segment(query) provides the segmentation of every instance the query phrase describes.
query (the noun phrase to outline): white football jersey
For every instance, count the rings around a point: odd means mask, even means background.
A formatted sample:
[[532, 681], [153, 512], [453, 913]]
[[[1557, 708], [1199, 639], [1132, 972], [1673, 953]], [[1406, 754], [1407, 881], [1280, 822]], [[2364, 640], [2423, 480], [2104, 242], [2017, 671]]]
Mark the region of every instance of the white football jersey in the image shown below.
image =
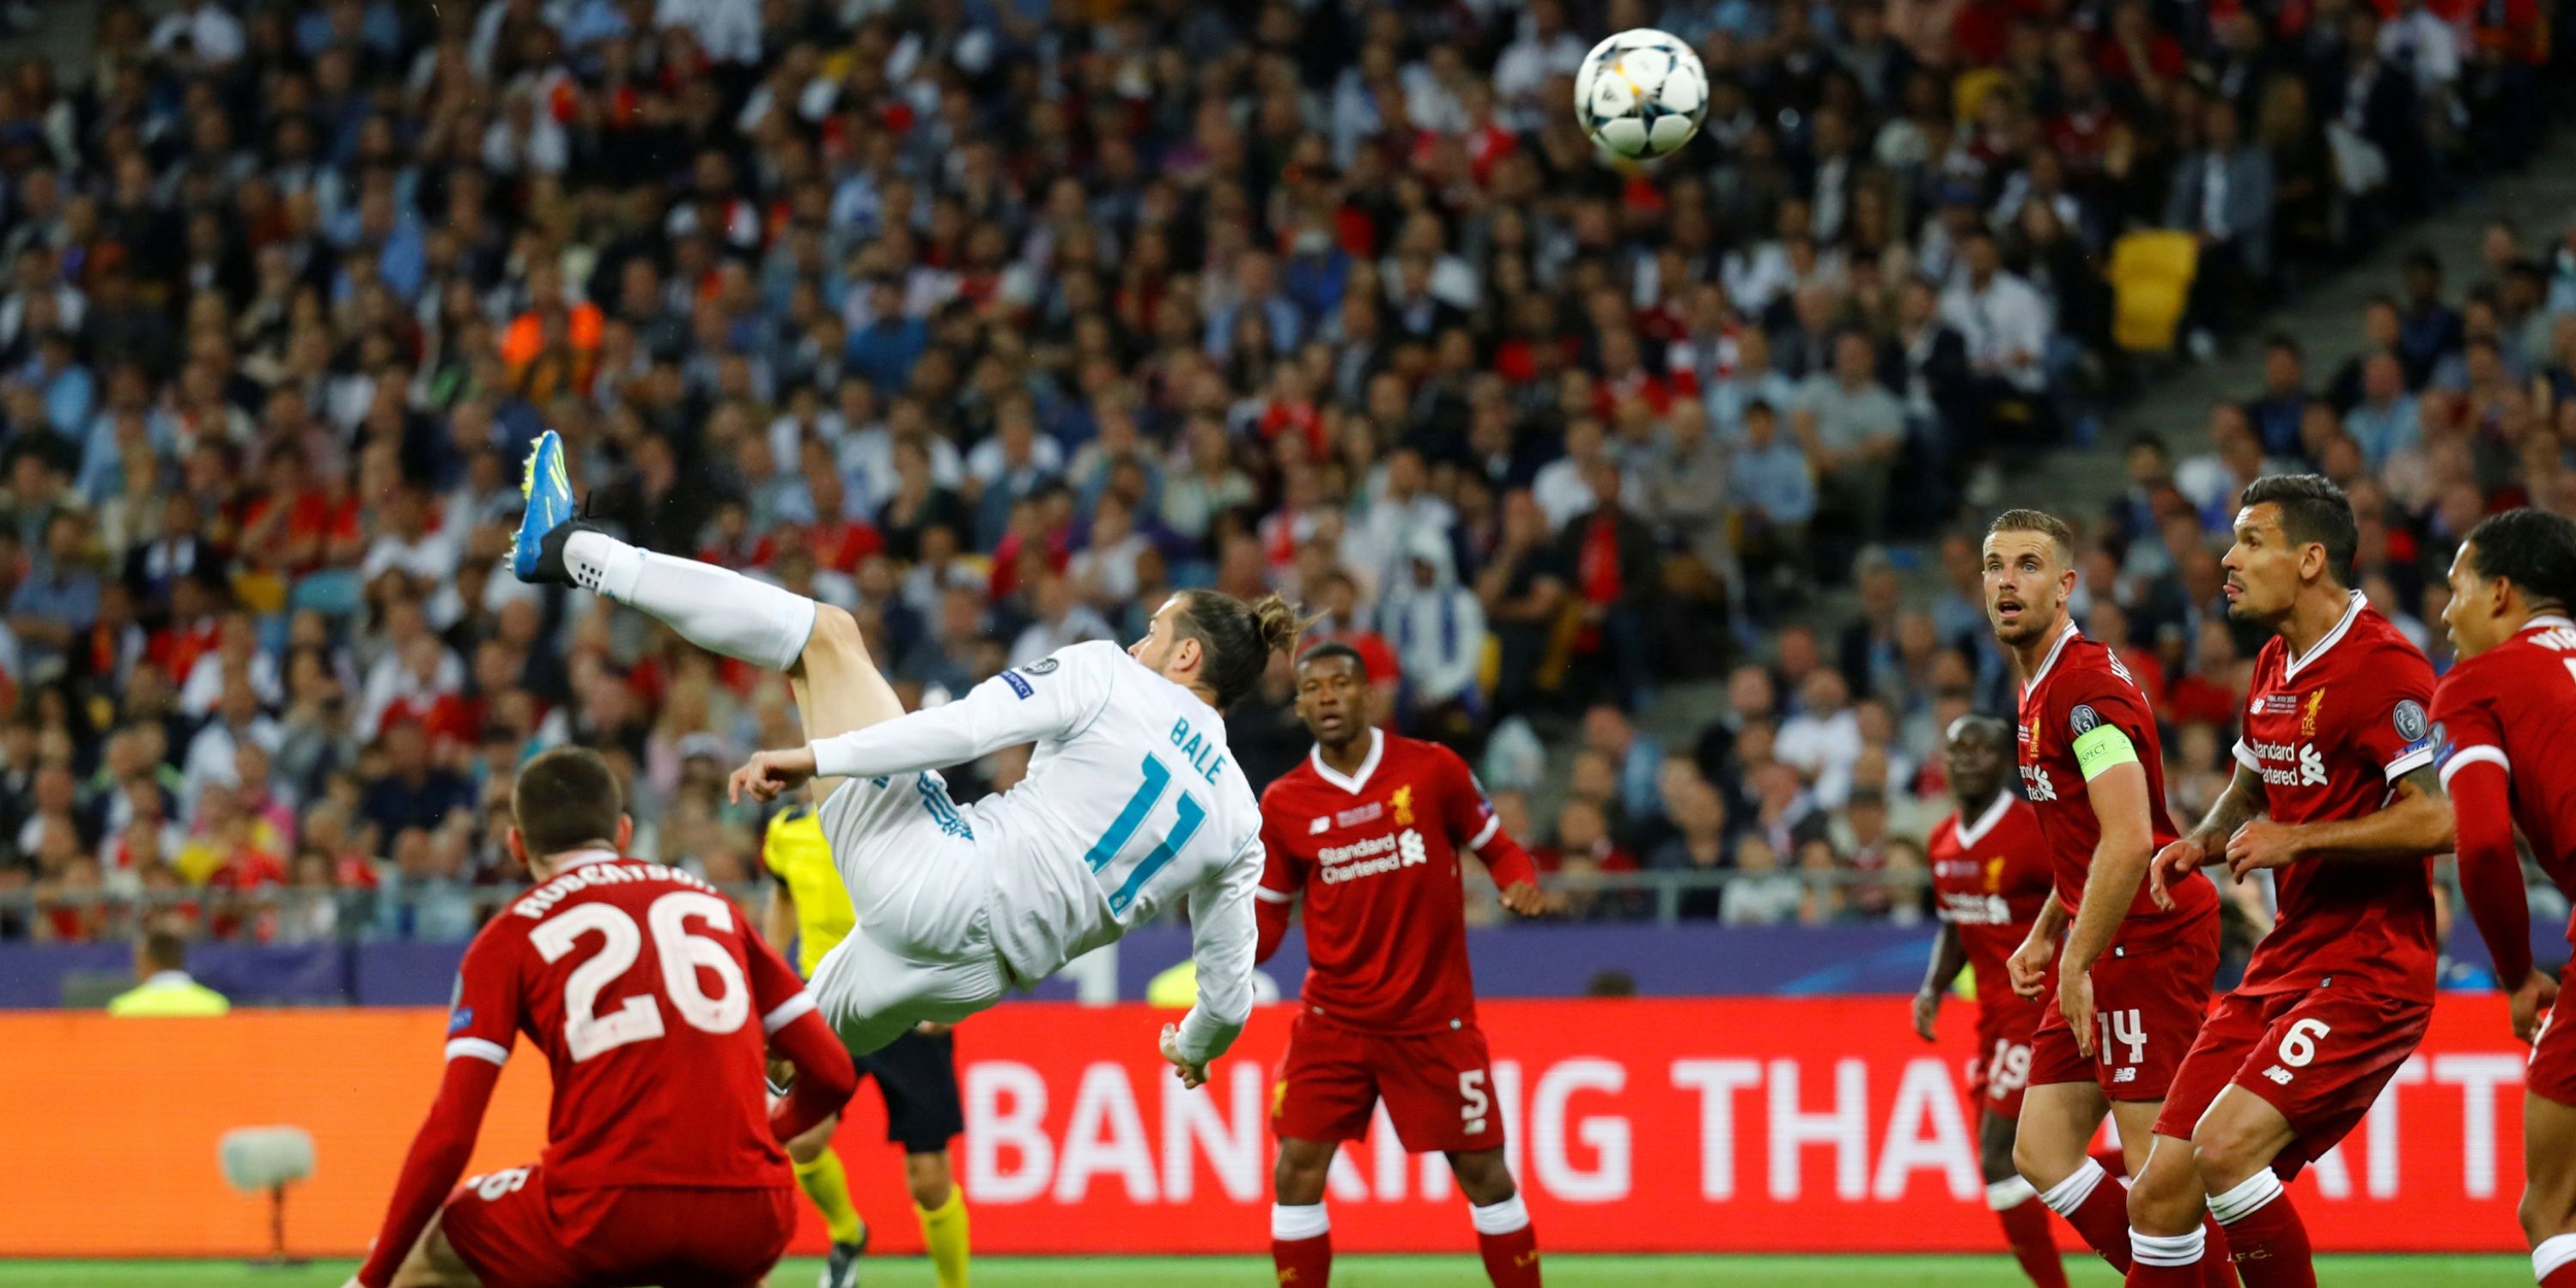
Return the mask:
[[1025, 780], [964, 810], [975, 849], [1000, 867], [990, 927], [1003, 960], [1025, 980], [1041, 979], [1075, 957], [1116, 940], [1185, 894], [1189, 895], [1200, 998], [1182, 1024], [1181, 1049], [1193, 1059], [1222, 1053], [1249, 1014], [1256, 933], [1253, 899], [1263, 865], [1258, 800], [1228, 750], [1222, 716], [1194, 693], [1145, 667], [1112, 642], [1074, 644], [993, 677], [949, 704], [813, 744], [821, 776], [862, 778], [948, 767], [1015, 745], [1036, 744]]

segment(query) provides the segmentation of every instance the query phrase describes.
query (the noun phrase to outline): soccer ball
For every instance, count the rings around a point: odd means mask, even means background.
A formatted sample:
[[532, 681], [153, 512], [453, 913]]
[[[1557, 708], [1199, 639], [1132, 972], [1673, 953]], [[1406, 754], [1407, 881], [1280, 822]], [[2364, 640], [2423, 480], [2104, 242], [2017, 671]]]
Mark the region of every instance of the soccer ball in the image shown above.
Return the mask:
[[1695, 134], [1704, 119], [1708, 102], [1708, 81], [1702, 62], [1683, 40], [1662, 31], [1642, 27], [1615, 34], [1596, 45], [1585, 58], [1576, 76], [1575, 105], [1578, 122], [1598, 146], [1618, 156], [1637, 159], [1659, 158], [1677, 151]]

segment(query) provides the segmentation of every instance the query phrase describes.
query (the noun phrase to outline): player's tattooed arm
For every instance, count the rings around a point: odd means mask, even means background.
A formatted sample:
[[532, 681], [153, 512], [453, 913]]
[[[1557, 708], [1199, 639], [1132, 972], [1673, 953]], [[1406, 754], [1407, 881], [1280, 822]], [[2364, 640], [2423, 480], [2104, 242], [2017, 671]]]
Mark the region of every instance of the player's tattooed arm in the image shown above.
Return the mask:
[[2148, 879], [2151, 898], [2160, 907], [2172, 907], [2168, 884], [2203, 866], [2225, 861], [2227, 840], [2249, 822], [2263, 815], [2269, 803], [2260, 775], [2240, 762], [2226, 787], [2199, 826], [2162, 849], [2151, 864]]
[[2329, 861], [2413, 861], [2454, 848], [2456, 819], [2435, 767], [2428, 763], [2406, 772], [2396, 780], [2390, 799], [2381, 809], [2360, 818], [2289, 825], [2265, 821], [2247, 824], [2231, 836], [2226, 853], [2232, 872], [2240, 877], [2258, 869], [2278, 867], [2307, 856]]

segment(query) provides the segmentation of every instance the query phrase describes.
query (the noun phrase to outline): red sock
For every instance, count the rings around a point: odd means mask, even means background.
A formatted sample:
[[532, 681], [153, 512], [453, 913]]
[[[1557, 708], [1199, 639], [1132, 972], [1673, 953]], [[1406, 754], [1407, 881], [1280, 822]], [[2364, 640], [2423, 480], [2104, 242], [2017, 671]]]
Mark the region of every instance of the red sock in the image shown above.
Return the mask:
[[1272, 1219], [1272, 1249], [1279, 1288], [1328, 1288], [1332, 1256], [1328, 1220], [1322, 1204], [1308, 1205], [1274, 1205]]
[[2134, 1262], [2123, 1279], [2127, 1288], [2199, 1288], [2203, 1282], [2203, 1263], [2206, 1253], [2205, 1234], [2196, 1230], [2183, 1236], [2158, 1236], [2132, 1232]]
[[1497, 1203], [1480, 1207], [1471, 1206], [1470, 1213], [1478, 1234], [1479, 1250], [1493, 1288], [1541, 1288], [1541, 1267], [1535, 1232], [1521, 1198], [1517, 1195]]
[[1525, 1226], [1516, 1231], [1501, 1235], [1478, 1234], [1479, 1249], [1491, 1283], [1497, 1288], [1538, 1288], [1542, 1281], [1539, 1255], [1533, 1227]]
[[2273, 1173], [2266, 1169], [2228, 1192], [2210, 1198], [2212, 1214], [2224, 1225], [2235, 1268], [2247, 1288], [2318, 1288], [2309, 1236], [2294, 1206]]
[[2206, 1238], [2204, 1257], [2201, 1263], [2203, 1288], [2239, 1288], [2239, 1279], [2233, 1265], [2232, 1246], [2228, 1239], [2225, 1228], [2212, 1216], [2205, 1216], [2204, 1223]]
[[2532, 1257], [2533, 1272], [2542, 1288], [2576, 1288], [2576, 1234], [2559, 1234], [2543, 1240], [2535, 1245]]
[[1278, 1284], [1283, 1288], [1320, 1288], [1329, 1282], [1332, 1253], [1330, 1235], [1292, 1241], [1272, 1240], [1272, 1249]]
[[2044, 1204], [2027, 1199], [1998, 1210], [1997, 1214], [2013, 1256], [2036, 1288], [2068, 1288], [2068, 1281]]
[[2097, 1253], [2115, 1269], [2125, 1274], [2133, 1265], [2124, 1187], [2113, 1181], [2098, 1164], [2089, 1159], [2077, 1172], [2041, 1195], [2045, 1204], [2065, 1218]]

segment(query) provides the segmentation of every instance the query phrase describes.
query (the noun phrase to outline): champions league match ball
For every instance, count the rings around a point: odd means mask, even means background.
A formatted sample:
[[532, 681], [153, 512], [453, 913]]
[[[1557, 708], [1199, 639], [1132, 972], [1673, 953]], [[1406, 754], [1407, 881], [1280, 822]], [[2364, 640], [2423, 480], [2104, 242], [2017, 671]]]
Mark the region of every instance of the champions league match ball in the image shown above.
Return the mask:
[[1598, 146], [1619, 157], [1643, 160], [1667, 156], [1683, 147], [1701, 126], [1708, 104], [1708, 80], [1702, 62], [1683, 40], [1659, 30], [1640, 27], [1611, 36], [1592, 48], [1576, 74], [1575, 107], [1579, 124]]

